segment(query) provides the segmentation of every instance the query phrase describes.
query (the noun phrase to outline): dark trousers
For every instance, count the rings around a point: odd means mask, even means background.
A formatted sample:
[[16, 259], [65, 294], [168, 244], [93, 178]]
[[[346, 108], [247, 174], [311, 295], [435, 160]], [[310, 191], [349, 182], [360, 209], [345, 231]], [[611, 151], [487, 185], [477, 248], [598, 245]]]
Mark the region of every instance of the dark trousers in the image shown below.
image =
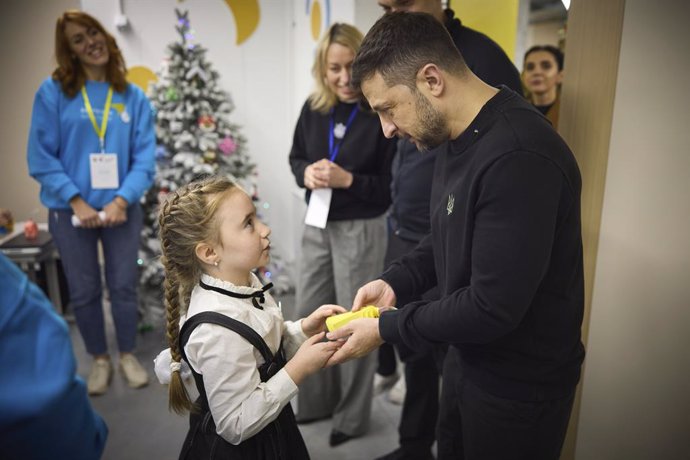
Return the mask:
[[558, 460], [565, 436], [574, 398], [574, 387], [571, 394], [561, 399], [537, 402], [512, 400], [498, 397], [488, 393], [463, 377], [460, 369], [459, 352], [451, 347], [445, 361], [438, 436], [438, 460], [454, 459], [473, 460], [493, 459], [512, 460]]
[[139, 269], [137, 262], [141, 230], [143, 223], [143, 212], [139, 204], [135, 203], [127, 208], [127, 222], [114, 227], [104, 227], [92, 229], [74, 227], [71, 223], [72, 211], [49, 210], [49, 230], [58, 249], [68, 284], [71, 305], [79, 329], [88, 353], [95, 356], [108, 353], [102, 299], [101, 270], [98, 258], [98, 241], [102, 244], [105, 268], [105, 279], [110, 297], [112, 317], [114, 322], [119, 352], [132, 352], [136, 341], [138, 314], [138, 295]]
[[[422, 457], [431, 453], [431, 448], [436, 438], [436, 429], [439, 406], [439, 380], [441, 367], [438, 363], [439, 359], [436, 352], [413, 352], [403, 345], [395, 346], [401, 359], [405, 364], [405, 381], [407, 387], [398, 430], [401, 449], [411, 456]], [[394, 234], [390, 232], [385, 260], [386, 266], [396, 259], [408, 253], [416, 247], [418, 243], [400, 238]], [[379, 352], [379, 370], [390, 369], [391, 363], [384, 360], [393, 360], [393, 370], [395, 365], [395, 356], [390, 352], [386, 352], [382, 345], [383, 352]], [[437, 298], [437, 290], [433, 289], [420, 297], [407, 299], [397, 299], [397, 307], [402, 307], [407, 303], [417, 300]], [[387, 373], [380, 372], [383, 376]]]

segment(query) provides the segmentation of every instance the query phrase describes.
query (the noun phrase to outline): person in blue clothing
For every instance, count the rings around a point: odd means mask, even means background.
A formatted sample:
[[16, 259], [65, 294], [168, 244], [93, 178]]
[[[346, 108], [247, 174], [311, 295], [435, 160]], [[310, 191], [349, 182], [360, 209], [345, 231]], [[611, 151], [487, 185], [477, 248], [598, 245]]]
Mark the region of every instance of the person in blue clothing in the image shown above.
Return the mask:
[[155, 148], [154, 119], [150, 104], [142, 91], [126, 81], [124, 60], [114, 39], [97, 20], [85, 13], [71, 10], [64, 13], [57, 19], [55, 48], [57, 67], [51, 76], [42, 83], [35, 96], [28, 143], [28, 163], [30, 175], [40, 183], [40, 200], [49, 210], [49, 229], [58, 248], [67, 279], [72, 308], [87, 351], [95, 359], [88, 378], [88, 394], [97, 395], [105, 392], [111, 379], [112, 369], [106, 342], [102, 301], [101, 271], [98, 260], [98, 241], [102, 244], [107, 284], [120, 355], [120, 368], [129, 386], [137, 388], [148, 384], [148, 375], [132, 353], [135, 346], [138, 314], [137, 286], [138, 282], [137, 257], [142, 221], [139, 199], [152, 183], [155, 170], [154, 152]]
[[66, 324], [53, 309], [51, 303], [37, 286], [29, 281], [26, 275], [4, 255], [0, 254], [0, 361], [6, 365], [0, 376], [0, 456], [5, 459], [70, 459], [87, 460], [100, 458], [104, 448], [108, 431], [104, 421], [91, 407], [83, 380], [76, 375], [76, 364]]

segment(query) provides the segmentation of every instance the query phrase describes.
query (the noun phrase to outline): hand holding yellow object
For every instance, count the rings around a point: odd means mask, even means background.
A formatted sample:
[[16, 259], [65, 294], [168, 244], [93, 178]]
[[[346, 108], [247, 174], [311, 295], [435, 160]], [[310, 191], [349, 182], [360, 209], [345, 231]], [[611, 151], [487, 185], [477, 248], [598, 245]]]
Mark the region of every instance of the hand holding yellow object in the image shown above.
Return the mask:
[[377, 307], [369, 305], [355, 312], [349, 312], [343, 313], [326, 318], [326, 324], [328, 331], [333, 331], [343, 326], [354, 319], [363, 318], [379, 318], [379, 311]]

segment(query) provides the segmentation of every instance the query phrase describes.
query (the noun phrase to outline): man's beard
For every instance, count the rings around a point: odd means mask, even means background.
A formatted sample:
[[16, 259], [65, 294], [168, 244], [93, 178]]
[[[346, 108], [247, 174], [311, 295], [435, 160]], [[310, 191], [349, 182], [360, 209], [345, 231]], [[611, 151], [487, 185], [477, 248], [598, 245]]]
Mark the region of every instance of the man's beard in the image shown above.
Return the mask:
[[415, 90], [415, 108], [417, 115], [419, 126], [419, 136], [412, 136], [418, 141], [418, 148], [423, 151], [427, 151], [435, 148], [448, 140], [447, 122], [443, 117], [439, 111], [435, 109], [427, 99], [417, 90]]

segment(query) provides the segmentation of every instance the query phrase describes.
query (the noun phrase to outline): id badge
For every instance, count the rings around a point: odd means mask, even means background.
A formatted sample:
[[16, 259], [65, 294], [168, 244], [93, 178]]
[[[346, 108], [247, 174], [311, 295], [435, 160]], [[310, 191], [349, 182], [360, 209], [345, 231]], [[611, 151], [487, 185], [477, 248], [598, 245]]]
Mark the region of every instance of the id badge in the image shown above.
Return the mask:
[[321, 188], [312, 190], [305, 218], [305, 224], [323, 229], [326, 227], [333, 190], [330, 188]]
[[119, 188], [119, 182], [117, 158], [117, 154], [111, 153], [92, 153], [90, 156], [90, 162], [91, 184], [92, 189], [115, 189]]

